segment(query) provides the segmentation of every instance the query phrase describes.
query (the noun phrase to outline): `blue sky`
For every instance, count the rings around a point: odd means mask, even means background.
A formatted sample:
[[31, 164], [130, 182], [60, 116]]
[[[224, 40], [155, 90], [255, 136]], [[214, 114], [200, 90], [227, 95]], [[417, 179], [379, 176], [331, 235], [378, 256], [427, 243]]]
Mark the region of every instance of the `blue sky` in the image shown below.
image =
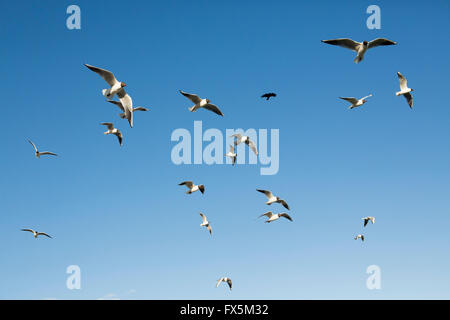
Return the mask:
[[[2, 113], [0, 231], [0, 299], [94, 299], [111, 296], [128, 299], [448, 299], [450, 282], [449, 232], [450, 152], [448, 146], [450, 110], [443, 94], [448, 91], [450, 6], [447, 0], [430, 3], [419, 1], [318, 1], [314, 2], [288, 1], [107, 1], [30, 1], [10, 2], [1, 9]], [[170, 159], [172, 131], [180, 127], [192, 131], [195, 119], [203, 121], [203, 128], [280, 129], [280, 171], [274, 176], [261, 176], [258, 165], [174, 165]], [[133, 130], [117, 116], [117, 109], [105, 102], [100, 90], [106, 87], [104, 81], [82, 65], [86, 63], [105, 68], [127, 83], [127, 90], [136, 105], [151, 107], [151, 112], [136, 114]], [[358, 66], [352, 62], [354, 54], [348, 50], [323, 44], [319, 40], [346, 37], [359, 41], [385, 37], [398, 42], [397, 46], [372, 49]], [[288, 201], [293, 219], [266, 224], [256, 218], [269, 209], [282, 212], [280, 205], [267, 206], [256, 188], [270, 189]], [[203, 110], [191, 114], [187, 109], [192, 104], [178, 93], [179, 89], [208, 97], [224, 111], [225, 118]], [[415, 89], [413, 111], [395, 92], [399, 90], [397, 70], [407, 77], [409, 86]], [[66, 29], [66, 8], [72, 3], [81, 6], [81, 30]], [[67, 290], [65, 270], [70, 264], [81, 267], [81, 290]], [[366, 289], [366, 267], [375, 264], [381, 268], [381, 290]], [[366, 8], [373, 3], [381, 7], [381, 30], [368, 30]], [[104, 137], [102, 122], [113, 121], [124, 134], [124, 147], [119, 147], [114, 136]], [[186, 195], [178, 183], [188, 179], [207, 185], [205, 194]], [[351, 110], [338, 96], [362, 96], [374, 94], [362, 108]], [[28, 137], [42, 149], [57, 152], [60, 157], [35, 159]], [[19, 230], [25, 226], [53, 234], [54, 239], [37, 239]], [[228, 275], [234, 282], [233, 291], [215, 287], [215, 279]], [[213, 238], [200, 225], [199, 211], [206, 213], [214, 228]], [[375, 215], [376, 223], [363, 230], [361, 218]], [[268, 103], [258, 97], [269, 90], [279, 95]], [[352, 238], [361, 231], [367, 236], [364, 244]]]

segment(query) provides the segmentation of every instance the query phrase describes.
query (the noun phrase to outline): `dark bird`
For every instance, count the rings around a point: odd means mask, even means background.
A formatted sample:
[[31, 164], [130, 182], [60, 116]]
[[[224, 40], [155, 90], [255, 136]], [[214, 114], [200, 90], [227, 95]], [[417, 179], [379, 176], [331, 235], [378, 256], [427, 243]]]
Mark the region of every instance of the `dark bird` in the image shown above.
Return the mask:
[[266, 93], [262, 95], [261, 98], [266, 98], [266, 100], [268, 100], [272, 97], [276, 97], [277, 95], [274, 93]]

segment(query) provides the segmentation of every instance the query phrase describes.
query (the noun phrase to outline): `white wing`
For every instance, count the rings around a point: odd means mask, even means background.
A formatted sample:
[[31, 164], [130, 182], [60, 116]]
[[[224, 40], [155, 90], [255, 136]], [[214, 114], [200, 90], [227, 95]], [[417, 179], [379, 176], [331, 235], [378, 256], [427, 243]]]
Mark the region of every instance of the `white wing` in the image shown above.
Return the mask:
[[123, 88], [118, 91], [117, 95], [121, 103], [125, 113], [125, 116], [128, 120], [130, 127], [133, 127], [133, 106], [131, 97], [127, 94]]
[[179, 92], [190, 100], [194, 103], [196, 104], [200, 103], [201, 100], [197, 95], [184, 92], [181, 90], [179, 90]]
[[407, 81], [405, 77], [399, 72], [397, 72], [398, 77], [400, 82], [400, 86], [401, 90], [406, 90], [408, 88], [407, 85]]
[[118, 82], [114, 76], [113, 73], [107, 70], [96, 67], [86, 64], [85, 65], [86, 67], [100, 75], [110, 86], [112, 86]]

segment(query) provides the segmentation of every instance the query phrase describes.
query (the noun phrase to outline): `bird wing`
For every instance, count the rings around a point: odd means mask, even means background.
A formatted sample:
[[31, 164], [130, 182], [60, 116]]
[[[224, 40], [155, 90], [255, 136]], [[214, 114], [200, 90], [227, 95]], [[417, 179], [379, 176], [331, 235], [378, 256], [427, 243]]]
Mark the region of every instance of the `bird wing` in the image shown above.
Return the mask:
[[51, 152], [45, 151], [44, 152], [40, 152], [40, 155], [50, 155], [57, 156], [57, 154]]
[[125, 111], [123, 106], [121, 102], [120, 101], [106, 100], [108, 102], [114, 104], [118, 107], [123, 111]]
[[253, 141], [252, 142], [249, 138], [246, 143], [247, 143], [250, 148], [255, 154], [256, 156], [258, 153], [256, 146]]
[[118, 82], [115, 77], [113, 73], [107, 70], [103, 69], [93, 66], [86, 64], [85, 65], [86, 67], [100, 75], [110, 86], [114, 86], [113, 85]]
[[21, 231], [26, 231], [34, 233], [34, 230], [30, 229], [21, 229]]
[[257, 191], [265, 194], [268, 199], [272, 198], [273, 196], [272, 192], [267, 190], [263, 190], [257, 189]]
[[212, 229], [209, 223], [207, 226], [207, 230], [208, 229], [210, 234], [212, 235]]
[[289, 210], [291, 209], [289, 207], [285, 200], [280, 200], [280, 202], [283, 206], [284, 207]]
[[267, 212], [259, 216], [258, 218], [265, 216], [269, 218], [273, 216], [273, 214], [270, 210], [269, 212]]
[[291, 221], [293, 221], [293, 219], [286, 213], [283, 213], [279, 214], [279, 217], [283, 217]]
[[339, 98], [347, 101], [353, 104], [356, 104], [358, 101], [359, 100], [353, 97], [339, 97]]
[[232, 288], [232, 280], [231, 279], [227, 279], [227, 282], [230, 288], [231, 291]]
[[378, 38], [373, 40], [368, 43], [368, 48], [373, 48], [378, 46], [395, 45], [398, 43], [384, 38]]
[[363, 221], [364, 219], [364, 228], [366, 226], [369, 220], [369, 219], [364, 218]]
[[34, 143], [30, 140], [27, 141], [34, 147], [34, 148], [36, 152], [38, 151]]
[[114, 125], [111, 123], [101, 123], [101, 125], [103, 125], [108, 126], [106, 127], [110, 130], [114, 129]]
[[123, 136], [120, 130], [118, 130], [115, 134], [117, 137], [120, 145], [122, 146]]
[[234, 145], [237, 145], [241, 143], [242, 135], [238, 133], [239, 134], [234, 134], [230, 136], [235, 138]]
[[372, 94], [369, 94], [369, 95], [362, 98], [359, 100], [363, 100], [367, 98], [372, 96]]
[[202, 213], [200, 213], [200, 217], [201, 216], [204, 223], [207, 222], [206, 216]]
[[201, 100], [197, 95], [184, 92], [181, 90], [179, 90], [179, 92], [190, 100], [194, 103], [196, 104], [200, 103]]
[[322, 40], [323, 43], [340, 46], [355, 51], [356, 49], [360, 44], [360, 43], [355, 41], [351, 39], [345, 38], [339, 38], [341, 39]]
[[132, 111], [149, 111], [149, 109], [144, 107], [137, 107], [132, 109], [134, 110]]
[[413, 105], [413, 100], [412, 96], [409, 92], [403, 95], [407, 101], [411, 109], [412, 109]]
[[229, 152], [234, 154], [235, 153], [235, 149], [233, 145], [230, 145], [229, 148]]
[[51, 236], [43, 232], [39, 232], [38, 231], [37, 236], [42, 235], [46, 236], [50, 238], [53, 238]]
[[131, 97], [127, 94], [123, 88], [118, 91], [117, 95], [119, 99], [122, 104], [125, 114], [125, 116], [128, 120], [130, 127], [133, 127], [133, 105]]
[[202, 107], [217, 114], [221, 116], [225, 116], [224, 115], [216, 105], [212, 104], [208, 104], [210, 103], [207, 104]]
[[400, 86], [401, 90], [406, 90], [407, 88], [407, 81], [405, 77], [399, 72], [397, 72], [398, 77], [400, 82]]
[[179, 185], [186, 185], [187, 188], [191, 189], [193, 186], [193, 182], [191, 181], [187, 181], [179, 183]]
[[375, 223], [375, 219], [376, 218], [372, 217], [370, 219], [373, 225]]
[[221, 279], [218, 279], [216, 284], [216, 288], [219, 286], [223, 279], [224, 278], [219, 278]]

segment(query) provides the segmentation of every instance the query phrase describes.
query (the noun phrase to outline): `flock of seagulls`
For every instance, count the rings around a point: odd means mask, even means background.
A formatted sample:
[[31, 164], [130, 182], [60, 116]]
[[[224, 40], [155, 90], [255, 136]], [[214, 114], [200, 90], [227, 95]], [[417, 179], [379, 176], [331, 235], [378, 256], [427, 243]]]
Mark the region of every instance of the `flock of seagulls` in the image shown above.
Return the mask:
[[[114, 104], [121, 110], [119, 117], [127, 120], [130, 128], [133, 128], [133, 115], [135, 111], [149, 111], [149, 109], [144, 107], [133, 107], [132, 99], [124, 89], [127, 85], [123, 82], [117, 80], [113, 73], [107, 70], [87, 64], [84, 64], [87, 68], [96, 73], [105, 80], [109, 87], [101, 91], [107, 102]], [[383, 38], [378, 38], [369, 42], [367, 41], [359, 42], [346, 38], [339, 39], [322, 40], [323, 43], [339, 46], [349, 49], [356, 52], [356, 56], [353, 62], [358, 63], [362, 61], [367, 50], [375, 47], [382, 46], [396, 45], [396, 42]], [[180, 93], [195, 104], [187, 110], [194, 112], [200, 109], [205, 109], [223, 117], [224, 115], [220, 109], [208, 99], [199, 97], [198, 95], [189, 93], [179, 90]], [[238, 156], [235, 148], [242, 143], [246, 144], [255, 155], [259, 154], [255, 143], [247, 136], [239, 134], [233, 134], [234, 141], [225, 156], [232, 159], [232, 164], [235, 165]], [[400, 83], [400, 91], [396, 92], [397, 96], [404, 96], [407, 101], [411, 109], [413, 105], [412, 89], [408, 87], [406, 78], [399, 72], [397, 73]], [[264, 194], [267, 198], [266, 205], [271, 205], [277, 203], [290, 210], [289, 206], [285, 200], [275, 195], [270, 190], [255, 189], [259, 192]], [[265, 223], [269, 223], [284, 218], [292, 222], [293, 220], [291, 216], [285, 212], [275, 213], [269, 211], [259, 216], [259, 218], [266, 217]], [[112, 134], [116, 136], [120, 145], [123, 146], [123, 133], [110, 122], [104, 122], [100, 124], [107, 127], [106, 135]], [[195, 185], [193, 181], [185, 181], [178, 184], [188, 188], [185, 194], [191, 194], [199, 190], [204, 195], [206, 187], [202, 184]], [[350, 103], [349, 109], [360, 107], [367, 102], [367, 99], [373, 95], [372, 94], [359, 99], [352, 97], [339, 97]], [[206, 228], [212, 237], [212, 227], [205, 214], [200, 212], [202, 223], [199, 225]], [[44, 155], [58, 156], [57, 154], [49, 151], [40, 152], [32, 141], [28, 140], [35, 150], [35, 156], [39, 158]], [[52, 237], [46, 233], [42, 232], [38, 232], [32, 229], [21, 229], [21, 231], [31, 232], [36, 239], [40, 236]], [[227, 283], [231, 291], [232, 289], [232, 280], [227, 277], [222, 277], [217, 280], [216, 288], [223, 282]], [[365, 228], [369, 222], [375, 224], [375, 217], [368, 216], [363, 218]], [[276, 93], [270, 92], [262, 95], [261, 98], [268, 100], [278, 95]], [[364, 241], [365, 238], [363, 234], [357, 234], [354, 239]], [[113, 99], [116, 95], [119, 101]]]

